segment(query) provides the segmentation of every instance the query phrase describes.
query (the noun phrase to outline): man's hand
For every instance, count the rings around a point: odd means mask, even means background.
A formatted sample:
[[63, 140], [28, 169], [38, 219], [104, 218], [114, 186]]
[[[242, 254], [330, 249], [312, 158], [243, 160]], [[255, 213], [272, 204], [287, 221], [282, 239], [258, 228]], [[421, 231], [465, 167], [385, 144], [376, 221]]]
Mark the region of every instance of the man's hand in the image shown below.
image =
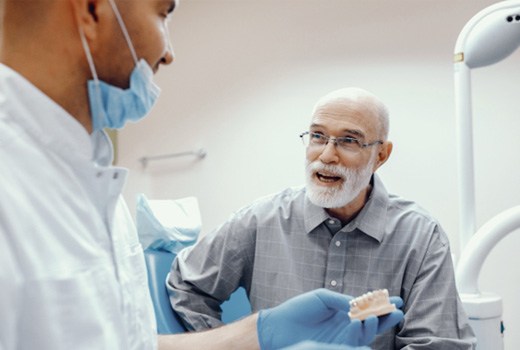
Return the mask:
[[[295, 297], [274, 308], [260, 311], [258, 316], [257, 327], [260, 346], [262, 350], [283, 348], [307, 340], [330, 344], [342, 344], [355, 347], [369, 345], [374, 339], [377, 333], [384, 332], [398, 323], [403, 317], [402, 311], [398, 310], [382, 317], [370, 316], [363, 322], [356, 320], [351, 321], [348, 315], [350, 307], [349, 303], [352, 297], [334, 292], [326, 289], [318, 289]], [[402, 300], [397, 297], [391, 297], [392, 302], [399, 308], [402, 304]]]

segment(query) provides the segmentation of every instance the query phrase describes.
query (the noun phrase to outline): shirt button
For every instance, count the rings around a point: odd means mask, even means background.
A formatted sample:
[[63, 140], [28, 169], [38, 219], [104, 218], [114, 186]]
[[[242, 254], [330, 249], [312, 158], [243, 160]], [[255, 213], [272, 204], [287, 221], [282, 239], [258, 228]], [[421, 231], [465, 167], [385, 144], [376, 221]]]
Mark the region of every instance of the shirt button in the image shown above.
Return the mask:
[[335, 225], [335, 221], [333, 220], [329, 220], [329, 224], [333, 225], [334, 223]]
[[335, 280], [333, 280], [330, 282], [331, 286], [335, 287], [337, 285], [337, 281]]
[[336, 241], [335, 244], [338, 248], [339, 247], [341, 246], [341, 242], [340, 241]]

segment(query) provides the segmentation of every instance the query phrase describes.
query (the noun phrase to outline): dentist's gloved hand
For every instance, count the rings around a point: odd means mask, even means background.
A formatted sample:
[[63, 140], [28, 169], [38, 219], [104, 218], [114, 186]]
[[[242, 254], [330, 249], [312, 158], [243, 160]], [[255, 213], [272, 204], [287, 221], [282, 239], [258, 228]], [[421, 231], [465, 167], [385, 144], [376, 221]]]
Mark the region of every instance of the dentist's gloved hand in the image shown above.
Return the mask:
[[[403, 318], [403, 312], [400, 310], [395, 311], [388, 314], [378, 317], [378, 327], [377, 334], [383, 333], [393, 327], [400, 322]], [[400, 309], [404, 304], [402, 298], [395, 296], [393, 296], [388, 299], [390, 299], [390, 303], [395, 305], [397, 309]]]
[[351, 321], [348, 314], [350, 308], [349, 301], [353, 298], [325, 289], [318, 289], [295, 297], [274, 308], [260, 311], [258, 316], [257, 327], [260, 346], [262, 350], [279, 349], [306, 340], [310, 340], [330, 344], [340, 344], [354, 346], [362, 346], [370, 344], [374, 339], [376, 334], [387, 330], [399, 322], [403, 317], [403, 313], [399, 310], [381, 318], [381, 326], [378, 318], [374, 316], [367, 318], [363, 323], [358, 320]]
[[347, 345], [331, 344], [320, 343], [312, 341], [305, 341], [282, 349], [283, 350], [370, 350], [370, 348], [365, 346], [361, 347], [352, 347]]

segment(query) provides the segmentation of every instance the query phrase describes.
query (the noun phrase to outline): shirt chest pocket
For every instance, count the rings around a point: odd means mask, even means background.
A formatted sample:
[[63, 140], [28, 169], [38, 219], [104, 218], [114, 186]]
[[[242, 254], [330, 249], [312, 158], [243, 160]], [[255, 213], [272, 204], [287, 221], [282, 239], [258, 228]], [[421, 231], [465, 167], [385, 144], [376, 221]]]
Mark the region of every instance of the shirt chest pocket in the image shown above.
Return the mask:
[[[123, 334], [124, 328], [119, 310], [120, 298], [113, 273], [108, 268], [98, 267], [70, 276], [40, 280], [28, 283], [24, 291], [24, 296], [21, 301], [20, 341], [19, 348], [24, 349], [121, 349], [125, 347]], [[31, 333], [30, 337], [24, 336]]]

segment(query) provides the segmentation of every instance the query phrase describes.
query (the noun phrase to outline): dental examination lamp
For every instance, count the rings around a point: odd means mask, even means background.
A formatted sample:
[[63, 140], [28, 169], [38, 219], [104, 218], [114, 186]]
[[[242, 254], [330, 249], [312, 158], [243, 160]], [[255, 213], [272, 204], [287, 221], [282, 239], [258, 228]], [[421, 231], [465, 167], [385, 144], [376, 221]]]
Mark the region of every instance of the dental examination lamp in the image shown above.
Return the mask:
[[463, 28], [456, 41], [454, 61], [455, 75], [455, 106], [457, 123], [459, 192], [460, 206], [460, 248], [461, 254], [456, 270], [457, 287], [471, 325], [477, 336], [478, 349], [503, 349], [502, 304], [502, 298], [495, 294], [480, 292], [478, 288], [478, 278], [482, 265], [492, 249], [503, 238], [520, 227], [520, 206], [513, 207], [499, 214], [486, 223], [473, 235], [476, 230], [475, 217], [475, 194], [473, 153], [473, 140], [471, 88], [471, 69], [492, 65], [511, 55], [520, 45], [520, 0], [510, 0], [500, 2], [490, 6], [477, 13]]

